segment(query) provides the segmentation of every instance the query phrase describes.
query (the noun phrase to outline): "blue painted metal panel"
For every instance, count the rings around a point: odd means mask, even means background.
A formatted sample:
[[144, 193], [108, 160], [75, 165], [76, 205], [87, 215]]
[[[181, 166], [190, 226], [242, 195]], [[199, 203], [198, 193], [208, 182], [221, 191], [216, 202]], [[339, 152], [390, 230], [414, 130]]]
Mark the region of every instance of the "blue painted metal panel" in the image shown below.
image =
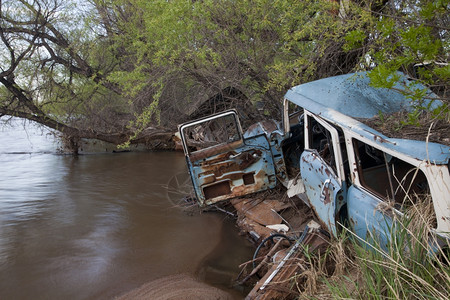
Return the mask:
[[437, 165], [442, 164], [448, 164], [450, 161], [450, 147], [445, 145], [423, 141], [403, 139], [399, 139], [389, 138], [388, 140], [394, 145], [385, 145], [387, 148], [392, 149], [419, 160], [430, 160], [432, 163]]
[[393, 223], [392, 218], [389, 214], [393, 214], [391, 210], [387, 210], [383, 211], [380, 206], [381, 201], [369, 193], [354, 186], [351, 186], [348, 190], [347, 199], [348, 221], [353, 232], [363, 240], [372, 243], [379, 243], [382, 248], [386, 251], [389, 240], [390, 232]]
[[310, 204], [310, 207], [315, 211], [317, 216], [331, 233], [336, 236], [336, 205], [338, 193], [341, 191], [341, 184], [334, 172], [319, 155], [316, 150], [305, 150], [302, 154], [300, 160], [300, 172]]
[[[381, 113], [391, 113], [403, 110], [412, 110], [411, 100], [394, 90], [379, 88], [374, 88], [369, 85], [369, 78], [362, 72], [331, 77], [303, 84], [292, 88], [286, 93], [285, 98], [313, 113], [322, 117], [331, 123], [339, 126], [375, 142], [381, 146], [406, 155], [417, 160], [429, 160], [436, 164], [448, 164], [450, 160], [450, 147], [439, 144], [422, 141], [389, 138], [372, 128], [360, 122], [354, 118], [369, 118]], [[441, 101], [433, 101], [430, 106], [434, 108], [440, 105]], [[435, 99], [436, 95], [430, 91], [429, 96]], [[424, 103], [429, 104], [430, 100], [424, 99]], [[424, 87], [417, 84], [418, 89]], [[402, 80], [408, 81], [403, 75]]]
[[283, 153], [281, 147], [282, 141], [286, 138], [281, 128], [281, 124], [273, 120], [264, 120], [249, 127], [243, 135], [244, 139], [263, 134], [266, 136], [270, 143], [270, 148], [278, 179], [280, 179], [283, 184], [287, 185], [287, 179], [286, 168]]
[[[412, 110], [412, 101], [393, 89], [377, 88], [370, 86], [370, 80], [364, 72], [337, 76], [326, 78], [296, 86], [287, 91], [285, 98], [319, 115], [325, 106], [326, 107], [343, 114], [355, 118], [370, 118], [380, 113], [390, 113], [403, 110]], [[407, 77], [399, 72], [401, 82], [408, 83]], [[435, 100], [431, 106], [432, 108], [436, 107], [441, 103]], [[428, 97], [433, 98], [437, 97], [430, 90]], [[424, 86], [418, 84], [415, 88], [423, 90]], [[423, 105], [427, 105], [432, 101], [425, 99]], [[394, 87], [402, 90], [402, 85], [398, 84]], [[313, 103], [320, 105], [315, 107], [310, 106]]]

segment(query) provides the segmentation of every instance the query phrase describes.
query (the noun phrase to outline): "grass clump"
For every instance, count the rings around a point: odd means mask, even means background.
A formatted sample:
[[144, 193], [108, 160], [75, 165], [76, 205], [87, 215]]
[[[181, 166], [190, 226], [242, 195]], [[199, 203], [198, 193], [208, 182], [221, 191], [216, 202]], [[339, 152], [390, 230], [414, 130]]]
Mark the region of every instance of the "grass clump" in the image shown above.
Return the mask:
[[317, 295], [313, 298], [322, 298], [325, 294], [327, 298], [348, 299], [450, 299], [450, 280], [449, 241], [441, 237], [433, 229], [434, 219], [431, 199], [421, 196], [421, 201], [416, 200], [404, 215], [395, 217], [395, 221], [389, 233], [390, 241], [387, 246], [376, 242], [376, 238], [372, 237], [373, 243], [369, 245], [349, 231], [336, 243], [341, 245], [336, 257], [336, 272], [330, 277], [322, 279], [325, 286], [323, 295]]

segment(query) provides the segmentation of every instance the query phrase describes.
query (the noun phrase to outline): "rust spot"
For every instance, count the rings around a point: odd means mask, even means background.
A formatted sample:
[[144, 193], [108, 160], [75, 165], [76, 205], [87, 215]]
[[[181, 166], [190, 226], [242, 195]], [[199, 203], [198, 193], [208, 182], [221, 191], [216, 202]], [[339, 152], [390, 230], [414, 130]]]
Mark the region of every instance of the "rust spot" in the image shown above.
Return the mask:
[[254, 124], [248, 127], [247, 131], [250, 132], [255, 131], [253, 130], [257, 129], [259, 124], [257, 123]]
[[318, 170], [320, 173], [321, 174], [323, 174], [323, 166], [321, 166]]
[[276, 130], [277, 128], [276, 124], [274, 120], [263, 120], [261, 123], [266, 131], [270, 133]]
[[331, 201], [330, 192], [328, 188], [329, 187], [324, 187], [323, 192], [322, 192], [324, 196], [323, 203], [325, 204], [329, 204]]
[[245, 186], [246, 185], [250, 185], [255, 183], [254, 175], [254, 171], [253, 173], [248, 173], [243, 175], [242, 178]]
[[214, 198], [220, 196], [226, 195], [231, 193], [230, 183], [227, 181], [223, 181], [203, 188], [203, 192], [205, 196], [206, 199], [209, 199]]
[[390, 142], [378, 135], [374, 135], [374, 141], [378, 141], [377, 140], [381, 143], [390, 143]]
[[227, 174], [223, 175], [219, 180], [223, 180], [228, 179], [232, 181], [242, 179], [244, 175], [243, 172], [237, 172], [239, 173], [235, 173]]
[[230, 151], [223, 153], [216, 156], [214, 158], [208, 159], [201, 163], [201, 165], [209, 165], [224, 162], [222, 161], [228, 160], [229, 157], [238, 154], [234, 151]]
[[311, 206], [312, 209], [314, 213], [317, 217], [315, 220], [318, 221], [318, 222], [322, 227], [328, 229], [326, 230], [331, 231], [331, 226], [329, 226], [329, 222], [325, 223], [323, 220], [318, 217], [319, 215], [315, 207], [313, 206]]
[[[207, 176], [203, 177], [203, 184], [201, 185], [204, 185], [212, 183], [216, 181], [216, 177], [213, 175], [209, 176]], [[201, 178], [201, 174], [200, 173], [198, 177]]]
[[[207, 148], [200, 150], [194, 152], [189, 155], [191, 162], [195, 162], [202, 159], [206, 159], [206, 158], [222, 153], [229, 151], [228, 152], [232, 151], [240, 146], [243, 143], [241, 140], [233, 142], [227, 144], [219, 145], [212, 147]], [[214, 160], [218, 159], [218, 157], [216, 157], [212, 160]], [[223, 155], [225, 154], [220, 154]]]
[[[202, 175], [214, 174], [217, 177], [219, 177], [226, 173], [239, 171], [244, 170], [256, 162], [261, 158], [262, 152], [259, 150], [249, 150], [251, 151], [242, 152], [236, 156], [233, 152], [228, 152], [224, 154], [219, 155], [212, 160], [206, 161], [202, 164]], [[234, 158], [230, 159], [230, 156]]]
[[[246, 174], [252, 174], [255, 182], [254, 184], [246, 185], [242, 184], [237, 186], [233, 185], [233, 181], [228, 177], [236, 177], [233, 175], [239, 175], [237, 179], [243, 179], [244, 173], [242, 172], [231, 174], [226, 175], [219, 179], [221, 182], [216, 184], [210, 185], [207, 187], [203, 187], [202, 191], [205, 197], [205, 200], [202, 204], [202, 206], [206, 205], [210, 205], [218, 202], [224, 200], [241, 196], [249, 194], [258, 191], [264, 190], [268, 188], [266, 181], [271, 179], [269, 176], [269, 178], [264, 170], [259, 170], [256, 174], [250, 173]], [[228, 186], [223, 183], [224, 181]], [[270, 176], [274, 178], [274, 176]]]

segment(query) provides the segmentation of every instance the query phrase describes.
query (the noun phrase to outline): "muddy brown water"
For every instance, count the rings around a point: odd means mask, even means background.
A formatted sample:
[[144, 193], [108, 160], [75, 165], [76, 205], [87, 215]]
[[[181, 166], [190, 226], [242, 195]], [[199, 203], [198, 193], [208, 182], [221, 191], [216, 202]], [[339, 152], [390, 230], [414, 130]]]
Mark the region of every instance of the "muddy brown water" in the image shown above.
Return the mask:
[[[174, 196], [167, 187], [181, 184], [187, 179], [184, 155], [173, 152], [108, 154], [93, 154], [76, 157], [57, 154], [54, 139], [30, 124], [24, 127], [19, 123], [14, 128], [0, 126], [0, 299], [110, 299], [120, 296], [133, 295], [140, 288], [149, 286], [163, 296], [165, 291], [158, 290], [159, 282], [172, 282], [166, 278], [179, 278], [182, 273], [188, 280], [178, 286], [185, 290], [189, 287], [203, 289], [210, 287], [223, 291], [233, 299], [244, 298], [244, 291], [238, 287], [231, 287], [239, 271], [238, 265], [251, 257], [253, 249], [244, 238], [238, 236], [234, 222], [221, 213], [189, 214], [174, 206]], [[170, 287], [170, 293], [174, 293], [174, 288]]]

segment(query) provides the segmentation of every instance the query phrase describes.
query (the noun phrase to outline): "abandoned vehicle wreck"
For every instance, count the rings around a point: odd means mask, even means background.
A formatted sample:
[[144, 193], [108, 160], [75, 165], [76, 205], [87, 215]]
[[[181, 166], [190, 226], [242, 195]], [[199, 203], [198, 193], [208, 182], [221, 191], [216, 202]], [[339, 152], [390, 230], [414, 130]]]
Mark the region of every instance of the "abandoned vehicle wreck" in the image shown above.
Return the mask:
[[[283, 102], [282, 122], [268, 120], [252, 125], [244, 134], [235, 111], [231, 110], [179, 125], [179, 131], [197, 202], [202, 208], [228, 199], [238, 212], [240, 225], [258, 245], [281, 231], [286, 247], [282, 256], [257, 284], [250, 294], [249, 298], [267, 299], [276, 298], [280, 291], [267, 288], [271, 282], [280, 282], [299, 271], [284, 262], [291, 256], [298, 255], [299, 243], [309, 243], [315, 249], [323, 249], [328, 237], [336, 237], [344, 226], [365, 242], [375, 238], [384, 248], [389, 242], [390, 230], [395, 222], [395, 216], [402, 216], [410, 205], [414, 205], [418, 195], [427, 195], [434, 212], [433, 232], [444, 245], [450, 237], [450, 178], [449, 169], [450, 147], [442, 144], [407, 139], [391, 138], [364, 124], [364, 120], [379, 114], [386, 114], [413, 109], [411, 101], [397, 91], [370, 87], [366, 73], [355, 73], [323, 79], [294, 87], [286, 92]], [[286, 196], [282, 199], [262, 199], [256, 203], [243, 196], [276, 188], [277, 184], [284, 186]], [[302, 205], [302, 215], [283, 216], [282, 212]], [[424, 99], [431, 107], [438, 106], [440, 102]]]

